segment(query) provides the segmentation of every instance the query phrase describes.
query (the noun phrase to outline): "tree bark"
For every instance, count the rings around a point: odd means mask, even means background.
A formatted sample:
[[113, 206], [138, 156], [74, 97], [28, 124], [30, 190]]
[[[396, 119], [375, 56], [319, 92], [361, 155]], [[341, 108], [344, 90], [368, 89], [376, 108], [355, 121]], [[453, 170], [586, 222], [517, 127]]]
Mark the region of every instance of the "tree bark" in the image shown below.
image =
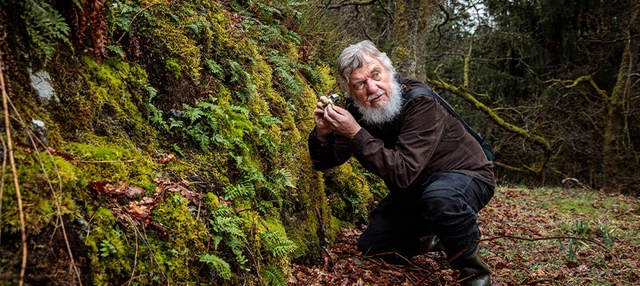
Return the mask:
[[631, 31], [640, 11], [640, 7], [634, 11], [630, 25], [627, 30], [627, 39], [624, 51], [622, 56], [615, 86], [609, 95], [602, 93], [605, 105], [606, 112], [604, 116], [605, 125], [603, 135], [603, 167], [604, 173], [614, 184], [617, 183], [615, 179], [619, 164], [624, 158], [624, 152], [623, 139], [626, 132], [624, 125], [625, 113], [624, 106], [630, 97], [629, 93], [631, 84], [634, 65], [634, 58], [632, 52], [637, 44], [636, 38]]
[[427, 54], [427, 37], [430, 19], [437, 6], [443, 0], [431, 0], [427, 1], [409, 0], [400, 0], [395, 3], [393, 34], [392, 38], [394, 46], [391, 55], [393, 61], [397, 72], [405, 76], [424, 80], [426, 76], [425, 62]]

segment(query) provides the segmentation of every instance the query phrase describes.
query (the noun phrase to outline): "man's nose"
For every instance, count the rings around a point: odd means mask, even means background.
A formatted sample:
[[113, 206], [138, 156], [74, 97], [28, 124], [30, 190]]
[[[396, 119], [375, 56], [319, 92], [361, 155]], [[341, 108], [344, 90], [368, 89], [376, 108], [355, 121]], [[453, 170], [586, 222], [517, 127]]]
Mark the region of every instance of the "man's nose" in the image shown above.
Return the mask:
[[366, 82], [367, 86], [367, 91], [371, 94], [377, 92], [378, 88], [376, 82], [371, 80], [367, 80]]

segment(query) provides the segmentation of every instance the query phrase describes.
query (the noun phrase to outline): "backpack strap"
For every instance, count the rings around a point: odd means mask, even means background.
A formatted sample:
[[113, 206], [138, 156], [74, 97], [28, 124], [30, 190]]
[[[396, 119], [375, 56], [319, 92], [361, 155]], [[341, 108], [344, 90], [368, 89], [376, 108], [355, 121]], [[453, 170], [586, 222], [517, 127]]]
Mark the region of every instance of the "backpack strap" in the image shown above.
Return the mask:
[[484, 151], [485, 154], [490, 161], [494, 161], [495, 157], [493, 153], [490, 145], [482, 135], [478, 132], [474, 130], [460, 117], [458, 113], [454, 111], [448, 103], [432, 90], [427, 88], [421, 87], [417, 87], [403, 93], [403, 98], [405, 102], [414, 96], [418, 94], [425, 94], [435, 98], [437, 100], [446, 108], [448, 112], [458, 119], [462, 124], [467, 131], [478, 141]]

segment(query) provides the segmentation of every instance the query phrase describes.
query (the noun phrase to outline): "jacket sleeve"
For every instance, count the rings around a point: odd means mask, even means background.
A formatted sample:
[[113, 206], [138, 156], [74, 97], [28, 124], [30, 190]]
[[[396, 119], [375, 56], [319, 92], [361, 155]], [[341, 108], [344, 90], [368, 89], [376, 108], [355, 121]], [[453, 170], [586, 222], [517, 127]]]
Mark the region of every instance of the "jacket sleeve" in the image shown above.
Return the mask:
[[352, 150], [350, 140], [347, 138], [338, 134], [332, 133], [327, 137], [327, 141], [323, 141], [318, 138], [315, 127], [314, 130], [309, 134], [308, 143], [310, 155], [315, 170], [322, 171], [342, 164], [348, 160], [352, 155]]
[[413, 97], [404, 106], [399, 116], [399, 126], [400, 130], [393, 149], [385, 148], [384, 143], [363, 130], [357, 134], [351, 142], [354, 155], [366, 169], [382, 178], [391, 189], [404, 189], [409, 188], [428, 166], [436, 148], [444, 135], [447, 123], [447, 112], [444, 107], [428, 96], [423, 95]]

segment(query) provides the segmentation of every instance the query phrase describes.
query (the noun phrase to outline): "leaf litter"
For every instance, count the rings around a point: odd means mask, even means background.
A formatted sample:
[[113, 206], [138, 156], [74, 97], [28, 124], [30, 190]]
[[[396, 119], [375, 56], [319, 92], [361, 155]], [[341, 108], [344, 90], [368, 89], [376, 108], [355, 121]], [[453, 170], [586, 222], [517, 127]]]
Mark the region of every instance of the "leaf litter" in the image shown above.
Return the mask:
[[[483, 235], [480, 242], [480, 253], [493, 272], [491, 285], [640, 285], [640, 214], [638, 207], [640, 200], [634, 196], [582, 189], [538, 189], [498, 188], [494, 197], [487, 207], [478, 214], [478, 221]], [[293, 264], [293, 272], [287, 285], [459, 285], [460, 279], [458, 271], [446, 267], [447, 256], [442, 252], [433, 252], [410, 258], [407, 265], [390, 265], [375, 257], [364, 257], [356, 249], [357, 239], [363, 228], [342, 229], [328, 251], [330, 256], [323, 252], [324, 260], [313, 266]]]

